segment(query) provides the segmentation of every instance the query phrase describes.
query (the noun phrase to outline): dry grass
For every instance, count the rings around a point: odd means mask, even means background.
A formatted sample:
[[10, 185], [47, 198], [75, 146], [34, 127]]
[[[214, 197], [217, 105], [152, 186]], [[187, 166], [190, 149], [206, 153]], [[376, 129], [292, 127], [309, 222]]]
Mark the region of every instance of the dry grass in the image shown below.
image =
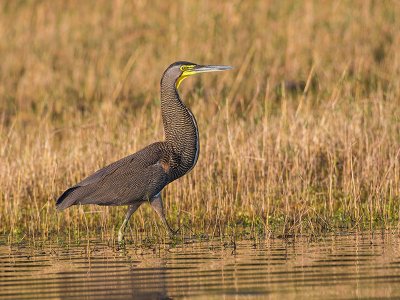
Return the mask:
[[[196, 167], [189, 175], [167, 187], [164, 194], [169, 218], [175, 226], [182, 223], [194, 233], [218, 234], [235, 232], [239, 227], [250, 233], [320, 232], [326, 230], [396, 225], [399, 219], [400, 179], [400, 8], [398, 1], [226, 1], [174, 1], [120, 1], [5, 1], [0, 7], [0, 231], [10, 237], [45, 238], [55, 233], [74, 236], [78, 233], [110, 234], [120, 224], [125, 208], [74, 207], [61, 214], [55, 211], [55, 199], [66, 188], [102, 166], [137, 150], [163, 136], [159, 104], [159, 78], [165, 67], [175, 60], [186, 60], [202, 63], [234, 65], [236, 70], [220, 74], [203, 75], [186, 81], [180, 91], [197, 118], [201, 140], [200, 158]], [[142, 207], [131, 220], [132, 233], [162, 234], [157, 218], [148, 207]], [[283, 88], [285, 80], [305, 81], [307, 93], [291, 92]]]

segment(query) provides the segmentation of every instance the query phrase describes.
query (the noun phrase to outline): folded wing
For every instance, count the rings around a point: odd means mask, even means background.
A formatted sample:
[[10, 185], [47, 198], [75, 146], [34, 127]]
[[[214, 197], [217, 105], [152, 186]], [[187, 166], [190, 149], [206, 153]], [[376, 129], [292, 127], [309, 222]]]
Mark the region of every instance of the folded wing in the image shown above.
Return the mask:
[[167, 184], [168, 180], [167, 176], [161, 167], [160, 162], [164, 156], [164, 151], [163, 142], [152, 144], [137, 152], [113, 163], [97, 171], [80, 182], [65, 191], [58, 199], [56, 204], [57, 210], [62, 210], [76, 204], [120, 205], [125, 205], [137, 201], [141, 201], [145, 198], [160, 190]]

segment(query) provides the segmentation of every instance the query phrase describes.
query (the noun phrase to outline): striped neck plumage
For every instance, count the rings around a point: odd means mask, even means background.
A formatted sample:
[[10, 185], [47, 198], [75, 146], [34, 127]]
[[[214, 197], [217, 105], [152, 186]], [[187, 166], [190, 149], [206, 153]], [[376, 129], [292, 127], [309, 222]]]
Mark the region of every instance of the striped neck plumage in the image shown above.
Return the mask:
[[199, 139], [197, 123], [194, 116], [181, 100], [176, 87], [176, 80], [164, 76], [161, 81], [161, 107], [163, 123], [166, 141], [171, 147], [180, 160], [180, 170], [185, 173], [191, 170], [197, 162], [199, 151]]

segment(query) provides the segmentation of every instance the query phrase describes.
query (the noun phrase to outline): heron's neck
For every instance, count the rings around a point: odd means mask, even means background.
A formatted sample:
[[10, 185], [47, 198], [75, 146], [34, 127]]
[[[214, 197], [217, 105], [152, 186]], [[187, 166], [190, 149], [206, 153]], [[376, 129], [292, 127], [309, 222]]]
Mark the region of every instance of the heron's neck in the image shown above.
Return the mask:
[[178, 165], [180, 172], [183, 172], [181, 176], [193, 168], [197, 161], [199, 150], [199, 140], [197, 123], [194, 116], [181, 100], [176, 87], [175, 80], [168, 78], [162, 78], [161, 83], [161, 107], [164, 130], [167, 143], [172, 146], [175, 155], [177, 155], [180, 161]]

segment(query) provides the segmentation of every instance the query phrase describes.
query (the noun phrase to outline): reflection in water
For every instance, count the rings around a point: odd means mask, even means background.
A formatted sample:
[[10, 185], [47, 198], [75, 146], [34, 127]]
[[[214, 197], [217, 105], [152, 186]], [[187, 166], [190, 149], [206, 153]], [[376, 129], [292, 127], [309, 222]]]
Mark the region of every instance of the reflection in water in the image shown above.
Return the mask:
[[376, 232], [360, 234], [352, 233], [328, 236], [321, 239], [299, 238], [295, 240], [271, 239], [260, 242], [248, 241], [238, 242], [235, 250], [225, 246], [220, 242], [196, 242], [173, 247], [163, 246], [159, 249], [134, 249], [128, 246], [126, 253], [117, 252], [100, 241], [92, 241], [87, 245], [66, 248], [52, 245], [39, 249], [19, 247], [0, 246], [0, 299], [13, 299], [37, 298], [46, 299], [94, 298], [99, 299], [130, 299], [209, 298], [220, 299], [222, 295], [226, 298], [283, 298], [287, 299], [304, 298], [339, 298], [343, 299], [360, 298], [400, 298], [400, 240], [397, 232]]

